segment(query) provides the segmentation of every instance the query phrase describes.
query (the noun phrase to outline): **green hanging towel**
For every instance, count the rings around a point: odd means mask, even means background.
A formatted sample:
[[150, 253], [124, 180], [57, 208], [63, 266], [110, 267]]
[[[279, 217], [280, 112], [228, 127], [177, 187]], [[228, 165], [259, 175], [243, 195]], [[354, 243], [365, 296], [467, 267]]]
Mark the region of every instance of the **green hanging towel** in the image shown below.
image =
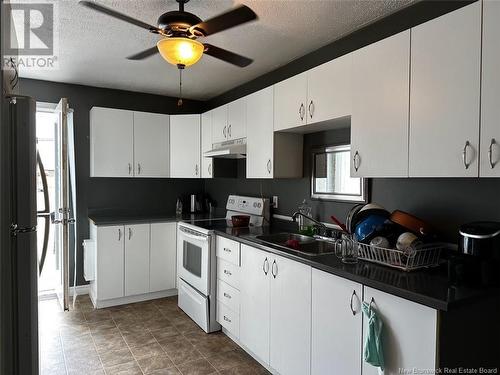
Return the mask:
[[383, 324], [381, 320], [370, 304], [363, 302], [362, 309], [364, 314], [368, 320], [367, 334], [364, 345], [364, 361], [384, 371], [384, 360], [382, 342], [382, 338]]

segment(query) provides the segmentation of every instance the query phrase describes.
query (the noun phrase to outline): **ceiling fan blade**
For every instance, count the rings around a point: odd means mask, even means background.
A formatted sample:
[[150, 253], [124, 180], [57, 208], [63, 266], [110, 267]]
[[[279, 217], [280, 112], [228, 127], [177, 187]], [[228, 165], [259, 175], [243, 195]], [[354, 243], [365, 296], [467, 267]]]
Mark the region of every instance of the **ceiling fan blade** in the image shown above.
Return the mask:
[[245, 67], [251, 64], [253, 60], [248, 58], [229, 51], [209, 44], [204, 44], [205, 49], [204, 53], [211, 56], [227, 62], [234, 65], [241, 67]]
[[99, 4], [92, 1], [85, 1], [81, 0], [83, 1], [79, 1], [79, 4], [99, 12], [132, 24], [148, 30], [152, 32], [159, 33], [161, 30], [155, 26], [146, 23], [114, 10], [105, 6]]
[[128, 60], [141, 60], [152, 56], [158, 53], [158, 48], [155, 46], [135, 54], [127, 57]]
[[192, 29], [198, 29], [202, 31], [206, 35], [211, 35], [224, 30], [229, 29], [235, 26], [254, 20], [258, 18], [254, 11], [248, 6], [242, 5], [227, 12], [192, 26]]

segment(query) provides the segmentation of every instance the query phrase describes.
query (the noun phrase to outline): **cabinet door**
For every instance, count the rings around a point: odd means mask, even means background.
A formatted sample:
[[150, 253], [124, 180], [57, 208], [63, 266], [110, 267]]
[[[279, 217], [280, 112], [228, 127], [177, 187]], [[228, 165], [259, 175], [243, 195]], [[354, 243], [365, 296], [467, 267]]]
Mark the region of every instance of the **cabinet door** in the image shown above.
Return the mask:
[[273, 145], [274, 141], [273, 120], [273, 88], [272, 86], [247, 96], [247, 143], [246, 178], [273, 178]]
[[201, 147], [200, 130], [200, 115], [175, 115], [170, 118], [171, 151], [170, 164], [171, 177], [178, 178], [200, 178], [200, 151]]
[[352, 109], [352, 96], [351, 92], [352, 88], [351, 76], [352, 64], [352, 54], [348, 54], [314, 68], [307, 72], [308, 77], [307, 114], [307, 123], [315, 123], [323, 121], [351, 115]]
[[147, 293], [149, 292], [150, 238], [150, 224], [135, 225], [125, 226], [125, 296]]
[[262, 251], [243, 244], [241, 246], [241, 266], [240, 295], [240, 340], [242, 344], [252, 352], [261, 360], [267, 364], [269, 363], [270, 312], [270, 281], [271, 275], [270, 271], [271, 259], [271, 254]]
[[227, 125], [227, 131], [228, 139], [237, 139], [246, 137], [246, 97], [235, 100], [227, 105], [227, 114], [228, 118]]
[[172, 223], [151, 223], [150, 248], [150, 261], [149, 268], [150, 292], [172, 289], [176, 287], [176, 230], [177, 226], [175, 222]]
[[408, 115], [409, 107], [410, 31], [405, 31], [353, 52], [352, 91], [351, 144], [351, 177], [408, 177]]
[[97, 226], [97, 299], [101, 300], [124, 297], [124, 249], [125, 235], [123, 226]]
[[409, 168], [409, 177], [478, 177], [480, 87], [481, 31], [481, 2], [476, 2], [413, 28], [411, 32], [411, 78]]
[[273, 275], [271, 280], [270, 359], [270, 366], [281, 374], [294, 375], [305, 375], [310, 374], [311, 322], [311, 267], [298, 262], [274, 255], [270, 271]]
[[500, 96], [500, 74], [498, 74], [498, 68], [500, 65], [500, 24], [498, 21], [500, 18], [500, 2], [492, 0], [485, 0], [483, 3], [483, 28], [482, 51], [481, 122], [480, 177], [500, 177], [500, 107], [498, 103]]
[[307, 124], [306, 123], [306, 118], [307, 112], [306, 105], [307, 97], [307, 72], [305, 72], [278, 83], [274, 85], [274, 130], [276, 131], [288, 129]]
[[208, 158], [203, 156], [204, 153], [210, 151], [212, 148], [212, 117], [213, 111], [202, 113], [201, 118], [201, 178], [213, 178], [213, 158]]
[[362, 346], [362, 313], [361, 309], [362, 291], [362, 285], [318, 270], [312, 269], [312, 313], [311, 374], [315, 375], [330, 374], [361, 374]]
[[131, 177], [134, 175], [133, 144], [133, 111], [94, 107], [90, 112], [90, 143], [91, 147], [90, 152], [90, 177]]
[[227, 140], [228, 138], [227, 126], [228, 118], [228, 110], [227, 105], [223, 105], [223, 106], [216, 108], [212, 110], [212, 143], [219, 143]]
[[[385, 374], [399, 374], [402, 368], [434, 369], [436, 365], [437, 310], [364, 286], [364, 301], [369, 303], [373, 297], [372, 305], [380, 315], [384, 325], [383, 333], [383, 345], [385, 368]], [[363, 361], [362, 371], [363, 375], [379, 375], [378, 369]], [[367, 320], [363, 316], [363, 343], [366, 338]]]
[[134, 112], [134, 150], [135, 172], [135, 177], [169, 177], [169, 116], [162, 114], [139, 112]]

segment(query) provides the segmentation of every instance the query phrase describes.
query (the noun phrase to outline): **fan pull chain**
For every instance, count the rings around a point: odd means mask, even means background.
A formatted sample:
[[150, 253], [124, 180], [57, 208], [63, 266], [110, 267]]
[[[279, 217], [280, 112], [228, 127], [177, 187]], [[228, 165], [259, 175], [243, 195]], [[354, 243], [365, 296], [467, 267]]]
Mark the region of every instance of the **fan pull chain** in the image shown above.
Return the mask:
[[179, 98], [177, 104], [179, 107], [183, 105], [182, 92], [182, 75], [183, 67], [180, 67], [179, 65]]

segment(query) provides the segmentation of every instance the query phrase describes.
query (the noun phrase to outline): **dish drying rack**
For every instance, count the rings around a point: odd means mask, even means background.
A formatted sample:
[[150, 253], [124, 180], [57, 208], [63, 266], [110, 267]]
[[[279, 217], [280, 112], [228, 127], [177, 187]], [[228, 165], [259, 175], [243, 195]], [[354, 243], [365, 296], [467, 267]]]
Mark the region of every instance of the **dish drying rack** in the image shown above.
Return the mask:
[[442, 244], [432, 244], [426, 245], [407, 251], [403, 251], [396, 249], [390, 249], [362, 243], [353, 240], [353, 246], [357, 246], [358, 250], [358, 258], [367, 261], [384, 265], [406, 271], [411, 271], [423, 268], [435, 267], [439, 265], [441, 251], [446, 247]]

